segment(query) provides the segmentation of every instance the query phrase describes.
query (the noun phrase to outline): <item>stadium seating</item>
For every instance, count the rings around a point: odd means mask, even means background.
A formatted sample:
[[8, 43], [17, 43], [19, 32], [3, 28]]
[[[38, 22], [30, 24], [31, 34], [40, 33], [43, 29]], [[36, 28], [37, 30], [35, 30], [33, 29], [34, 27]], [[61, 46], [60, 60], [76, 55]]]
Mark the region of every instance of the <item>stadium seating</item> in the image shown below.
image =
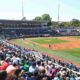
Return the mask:
[[9, 43], [8, 41], [0, 40], [0, 80], [17, 80], [15, 79], [20, 80], [80, 80], [80, 68], [76, 67], [75, 65], [71, 63], [72, 64], [66, 63], [65, 62], [58, 60], [60, 61], [56, 61], [56, 60], [49, 57], [48, 56], [41, 53], [37, 51], [29, 49], [25, 49], [20, 46], [13, 44]]

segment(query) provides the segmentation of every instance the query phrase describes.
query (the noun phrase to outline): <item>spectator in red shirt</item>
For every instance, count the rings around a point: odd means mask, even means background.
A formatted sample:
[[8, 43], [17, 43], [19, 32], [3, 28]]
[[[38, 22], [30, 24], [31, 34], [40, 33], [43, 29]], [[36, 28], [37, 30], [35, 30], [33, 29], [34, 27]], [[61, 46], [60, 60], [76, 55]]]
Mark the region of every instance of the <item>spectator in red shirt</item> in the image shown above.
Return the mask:
[[3, 61], [1, 66], [0, 69], [3, 70], [7, 70], [5, 69], [9, 66], [8, 61], [9, 63], [9, 59]]

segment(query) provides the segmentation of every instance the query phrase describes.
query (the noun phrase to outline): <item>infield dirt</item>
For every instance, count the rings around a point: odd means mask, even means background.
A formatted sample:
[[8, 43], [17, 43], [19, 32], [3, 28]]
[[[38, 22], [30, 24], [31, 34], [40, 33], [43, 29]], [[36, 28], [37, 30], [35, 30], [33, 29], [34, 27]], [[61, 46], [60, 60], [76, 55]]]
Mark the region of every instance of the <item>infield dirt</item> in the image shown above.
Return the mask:
[[[76, 38], [66, 37], [58, 37], [58, 39], [62, 40], [66, 40], [70, 42], [59, 43], [55, 44], [49, 44], [51, 45], [47, 44], [40, 44], [32, 41], [28, 41], [34, 44], [39, 45], [39, 46], [52, 49], [52, 50], [56, 50], [67, 49], [80, 48], [80, 39]], [[50, 46], [51, 47], [49, 47], [49, 46]]]

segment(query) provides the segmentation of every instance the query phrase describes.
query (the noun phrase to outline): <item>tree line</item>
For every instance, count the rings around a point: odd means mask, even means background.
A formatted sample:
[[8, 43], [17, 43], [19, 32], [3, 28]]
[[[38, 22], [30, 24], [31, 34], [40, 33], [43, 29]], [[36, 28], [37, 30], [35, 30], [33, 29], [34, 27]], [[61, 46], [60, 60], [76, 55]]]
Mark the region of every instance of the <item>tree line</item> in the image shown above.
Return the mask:
[[76, 19], [73, 19], [70, 21], [59, 22], [59, 23], [56, 21], [52, 21], [52, 19], [49, 14], [44, 14], [41, 16], [37, 16], [32, 20], [35, 21], [33, 20], [38, 21], [48, 21], [48, 26], [52, 27], [50, 28], [57, 27], [80, 27], [80, 20]]

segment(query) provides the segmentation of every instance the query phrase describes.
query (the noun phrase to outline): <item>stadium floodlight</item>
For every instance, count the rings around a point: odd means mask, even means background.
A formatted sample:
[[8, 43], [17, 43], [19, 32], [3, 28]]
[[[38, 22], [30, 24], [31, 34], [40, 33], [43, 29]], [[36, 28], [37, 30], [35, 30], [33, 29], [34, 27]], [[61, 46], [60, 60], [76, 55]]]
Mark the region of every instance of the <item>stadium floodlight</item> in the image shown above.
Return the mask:
[[58, 0], [58, 26], [59, 28], [60, 18], [60, 0]]
[[24, 17], [24, 0], [22, 0], [22, 20]]

